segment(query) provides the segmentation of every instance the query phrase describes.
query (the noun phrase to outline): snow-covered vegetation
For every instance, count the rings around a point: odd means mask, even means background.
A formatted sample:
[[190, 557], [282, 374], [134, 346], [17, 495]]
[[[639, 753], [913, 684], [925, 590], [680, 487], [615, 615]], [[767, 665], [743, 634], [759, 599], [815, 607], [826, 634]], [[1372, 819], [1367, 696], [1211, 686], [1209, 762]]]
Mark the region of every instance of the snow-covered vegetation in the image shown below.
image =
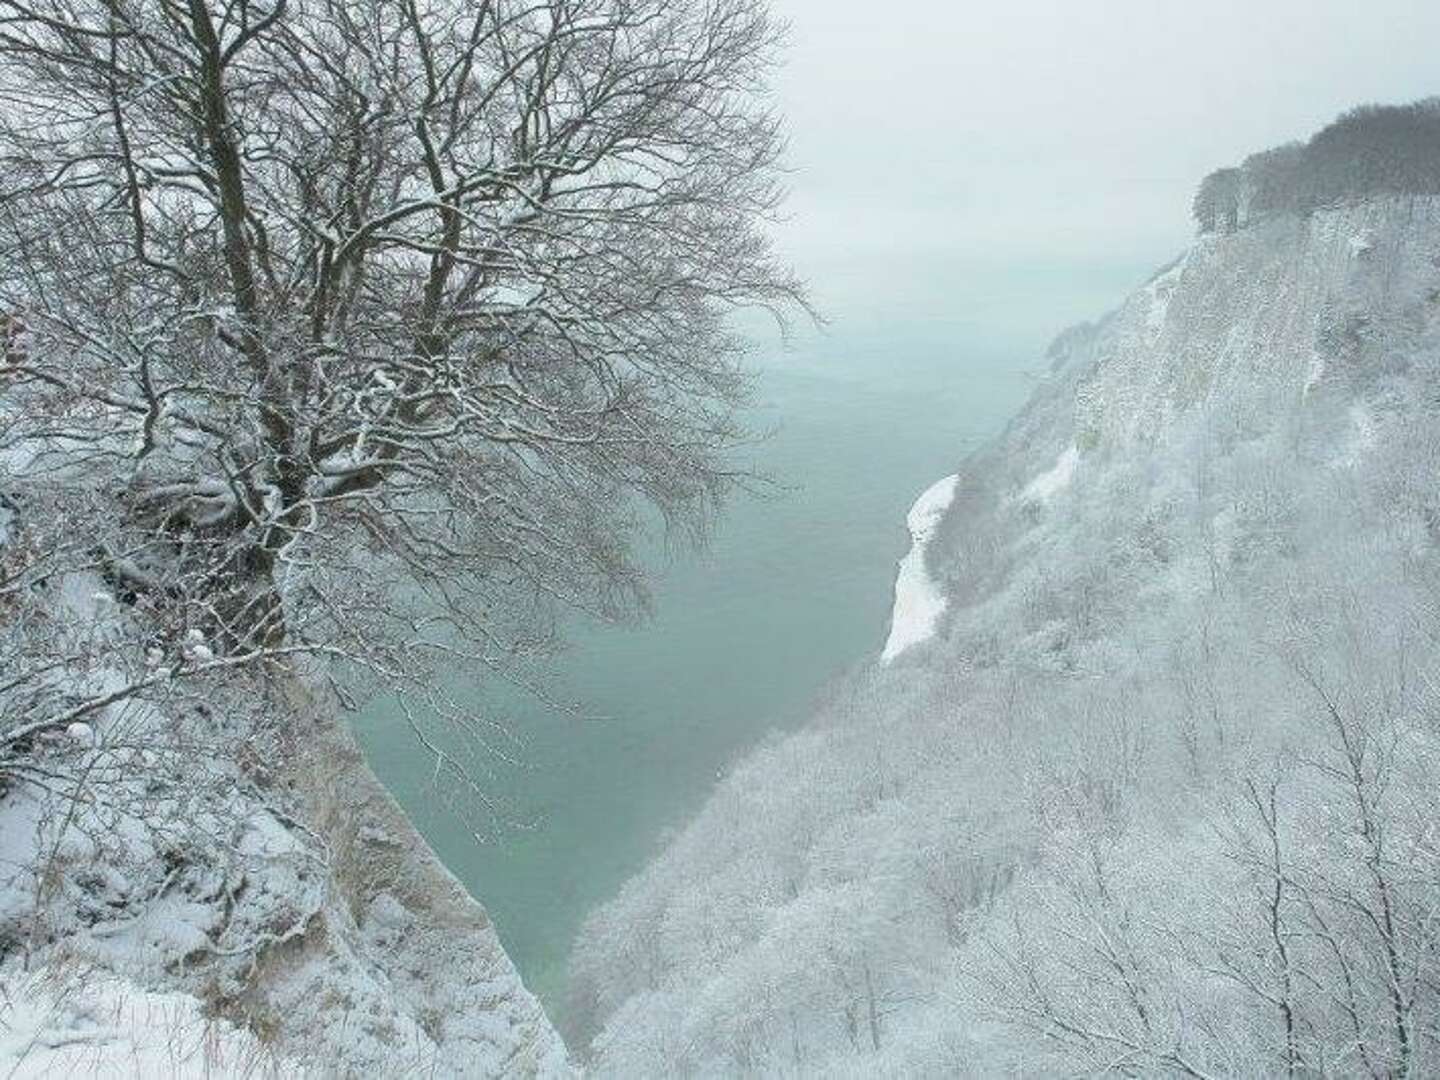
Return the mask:
[[1401, 194], [1440, 194], [1440, 97], [1405, 105], [1361, 106], [1346, 113], [1305, 142], [1292, 143], [1250, 156], [1238, 167], [1220, 169], [1204, 178], [1193, 203], [1193, 214], [1202, 232], [1235, 230], [1241, 223], [1283, 214], [1303, 214], [1372, 197]]
[[[0, 1028], [14, 1075], [282, 1075], [483, 1073], [563, 1074], [566, 1052], [505, 956], [483, 911], [440, 866], [369, 772], [326, 695], [307, 691], [301, 678], [224, 681], [172, 680], [158, 700], [128, 697], [87, 713], [89, 721], [37, 732], [7, 773], [0, 801]], [[75, 607], [52, 610], [47, 617], [123, 641], [126, 616], [103, 591], [77, 575], [67, 581]], [[92, 653], [66, 672], [71, 693], [82, 700], [97, 687], [124, 685], [123, 674]]]
[[849, 679], [804, 729], [761, 746], [727, 774], [700, 816], [588, 923], [572, 957], [571, 1037], [599, 1075], [1029, 1075], [1116, 1072], [1128, 1075], [1428, 1075], [1440, 1070], [1440, 325], [1440, 197], [1362, 189], [1349, 199], [1213, 230], [1112, 314], [1057, 340], [1050, 373], [1001, 437], [960, 463], [950, 507], [925, 544], [928, 573], [948, 600], [935, 637]]

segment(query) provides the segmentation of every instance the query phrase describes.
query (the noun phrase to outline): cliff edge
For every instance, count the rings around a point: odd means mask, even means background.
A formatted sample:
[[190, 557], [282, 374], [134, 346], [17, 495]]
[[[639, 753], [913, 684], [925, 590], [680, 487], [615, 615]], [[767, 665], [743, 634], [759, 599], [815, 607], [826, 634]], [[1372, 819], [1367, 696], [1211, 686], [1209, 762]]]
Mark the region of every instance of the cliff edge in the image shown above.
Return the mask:
[[535, 1077], [569, 1074], [565, 1048], [508, 959], [483, 908], [445, 870], [368, 768], [331, 701], [290, 679], [276, 710], [293, 719], [279, 731], [237, 730], [228, 719], [224, 700], [106, 714], [53, 753], [54, 785], [14, 784], [0, 796], [0, 939], [3, 943], [0, 1062], [15, 1075], [494, 1076]]

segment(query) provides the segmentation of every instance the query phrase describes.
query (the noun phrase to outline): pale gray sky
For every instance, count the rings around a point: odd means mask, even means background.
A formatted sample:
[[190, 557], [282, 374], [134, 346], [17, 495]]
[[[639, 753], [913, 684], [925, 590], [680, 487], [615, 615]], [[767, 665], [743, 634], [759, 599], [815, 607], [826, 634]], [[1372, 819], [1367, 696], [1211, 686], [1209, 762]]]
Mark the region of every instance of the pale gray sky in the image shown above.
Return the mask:
[[991, 268], [1005, 276], [1031, 269], [1040, 276], [1134, 274], [1166, 261], [1188, 239], [1190, 195], [1202, 174], [1259, 149], [1308, 134], [1350, 105], [1371, 101], [1406, 101], [1440, 92], [1440, 0], [957, 0], [775, 0], [776, 9], [792, 26], [792, 44], [776, 89], [789, 122], [793, 193], [780, 242], [837, 317], [915, 308], [924, 313], [947, 298], [936, 282], [952, 281], [963, 309], [966, 283]]

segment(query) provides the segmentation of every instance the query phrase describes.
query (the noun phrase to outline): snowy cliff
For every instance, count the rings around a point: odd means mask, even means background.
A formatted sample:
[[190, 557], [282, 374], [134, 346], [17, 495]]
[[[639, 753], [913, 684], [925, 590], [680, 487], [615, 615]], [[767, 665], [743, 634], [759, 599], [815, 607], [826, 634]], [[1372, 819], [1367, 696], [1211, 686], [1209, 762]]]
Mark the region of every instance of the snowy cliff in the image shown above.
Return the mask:
[[[484, 911], [445, 870], [370, 772], [330, 701], [295, 680], [283, 714], [306, 719], [276, 732], [245, 724], [231, 694], [264, 692], [243, 684], [220, 689], [209, 702], [178, 697], [169, 706], [112, 707], [35, 754], [48, 779], [0, 785], [0, 1070], [8, 1076], [549, 1076], [569, 1073], [564, 1047], [507, 958]], [[69, 588], [66, 602], [95, 606], [106, 594]]]
[[726, 777], [696, 821], [587, 923], [572, 962], [575, 1037], [600, 1075], [772, 1073], [893, 1075], [1094, 1072], [1214, 1074], [1424, 1072], [1440, 1067], [1440, 987], [1434, 912], [1440, 909], [1440, 728], [1440, 368], [1440, 197], [1387, 193], [1205, 235], [1107, 317], [1058, 338], [1050, 374], [1000, 437], [960, 463], [942, 519], [925, 525], [913, 578], [941, 590], [898, 661], [865, 672], [802, 731], [762, 747]]

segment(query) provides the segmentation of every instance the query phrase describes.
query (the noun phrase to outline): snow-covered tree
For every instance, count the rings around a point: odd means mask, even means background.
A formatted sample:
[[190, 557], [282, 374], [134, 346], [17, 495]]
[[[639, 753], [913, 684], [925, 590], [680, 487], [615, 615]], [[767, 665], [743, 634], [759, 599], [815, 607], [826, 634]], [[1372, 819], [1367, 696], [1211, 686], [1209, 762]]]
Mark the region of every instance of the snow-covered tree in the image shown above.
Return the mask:
[[[626, 542], [653, 507], [669, 526], [696, 529], [735, 478], [727, 459], [746, 385], [730, 311], [758, 306], [780, 314], [802, 300], [796, 280], [770, 256], [762, 225], [778, 200], [779, 127], [763, 96], [777, 31], [759, 0], [401, 0], [184, 0], [0, 0], [0, 311], [4, 316], [2, 468], [23, 476], [15, 527], [33, 539], [0, 562], [0, 605], [59, 581], [62, 567], [87, 569], [127, 614], [133, 656], [153, 661], [109, 693], [136, 693], [186, 671], [227, 669], [300, 652], [354, 661], [389, 687], [420, 684], [434, 659], [498, 666], [549, 645], [556, 613], [572, 606], [614, 618], [643, 608], [645, 587]], [[81, 720], [103, 693], [67, 705], [39, 704], [61, 651], [42, 649], [29, 668], [2, 654], [11, 697], [27, 692], [29, 723]]]
[[1210, 173], [1202, 182], [1194, 199], [1192, 212], [1201, 233], [1221, 232], [1226, 233], [1232, 232], [1238, 227], [1241, 173], [1239, 169], [1225, 168]]

